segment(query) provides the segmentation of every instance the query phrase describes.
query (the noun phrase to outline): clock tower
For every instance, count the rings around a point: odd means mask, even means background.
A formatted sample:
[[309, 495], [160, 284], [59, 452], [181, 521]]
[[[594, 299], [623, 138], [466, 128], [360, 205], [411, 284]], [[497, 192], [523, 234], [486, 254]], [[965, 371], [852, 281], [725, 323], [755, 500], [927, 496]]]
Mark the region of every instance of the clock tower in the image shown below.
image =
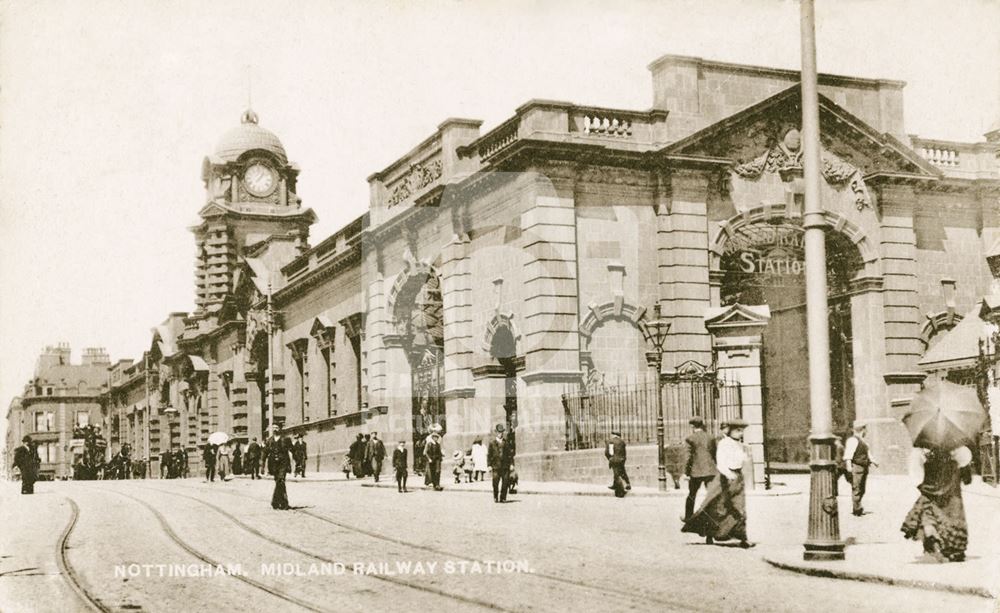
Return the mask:
[[276, 135], [260, 126], [257, 114], [249, 109], [242, 114], [240, 125], [224, 134], [212, 154], [203, 160], [202, 179], [206, 189], [206, 203], [199, 213], [202, 222], [192, 228], [196, 241], [196, 303], [195, 318], [208, 318], [218, 313], [225, 298], [232, 293], [235, 273], [243, 259], [253, 258], [266, 269], [276, 271], [307, 249], [309, 228], [317, 219], [311, 209], [303, 208], [295, 191], [299, 169], [288, 160], [284, 147]]

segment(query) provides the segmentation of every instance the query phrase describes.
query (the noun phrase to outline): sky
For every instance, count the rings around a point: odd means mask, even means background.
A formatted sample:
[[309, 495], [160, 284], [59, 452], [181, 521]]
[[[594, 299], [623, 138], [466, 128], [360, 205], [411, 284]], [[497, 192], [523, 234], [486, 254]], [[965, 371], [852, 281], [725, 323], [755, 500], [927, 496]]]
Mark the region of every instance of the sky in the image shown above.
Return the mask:
[[[237, 125], [250, 96], [261, 125], [275, 132], [300, 170], [299, 197], [320, 216], [312, 232], [313, 245], [367, 210], [367, 177], [404, 154], [450, 116], [482, 119], [484, 132], [513, 114], [515, 108], [533, 97], [628, 109], [648, 109], [653, 101], [647, 64], [666, 53], [793, 69], [799, 69], [799, 4], [789, 0], [635, 0], [613, 3], [584, 0], [525, 1], [363, 0], [337, 2], [159, 1], [90, 0], [86, 2], [8, 0], [0, 6], [0, 401], [4, 410], [32, 375], [36, 355], [47, 345], [69, 341], [76, 361], [84, 347], [105, 346], [113, 359], [139, 358], [150, 342], [150, 329], [172, 312], [193, 310], [195, 249], [190, 230], [205, 199], [200, 177], [201, 162], [225, 131]], [[1000, 0], [816, 0], [818, 65], [821, 72], [904, 80], [907, 132], [925, 137], [977, 142], [1000, 116]]]

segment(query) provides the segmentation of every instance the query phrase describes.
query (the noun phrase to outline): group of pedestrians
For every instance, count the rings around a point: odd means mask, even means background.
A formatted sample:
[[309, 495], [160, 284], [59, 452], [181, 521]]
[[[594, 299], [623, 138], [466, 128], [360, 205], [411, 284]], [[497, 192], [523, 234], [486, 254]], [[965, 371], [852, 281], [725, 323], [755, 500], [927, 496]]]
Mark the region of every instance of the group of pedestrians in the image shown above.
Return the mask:
[[375, 482], [379, 482], [386, 453], [386, 448], [376, 432], [369, 434], [357, 434], [356, 439], [350, 446], [347, 454], [344, 458], [343, 469], [346, 478], [350, 479], [352, 473], [357, 479], [373, 476]]
[[160, 479], [167, 479], [186, 478], [188, 475], [188, 457], [186, 451], [172, 447], [163, 451], [160, 456]]
[[[723, 435], [718, 439], [707, 432], [704, 421], [696, 416], [689, 421], [693, 433], [686, 438], [687, 458], [684, 471], [688, 484], [682, 532], [699, 534], [710, 544], [716, 541], [736, 539], [742, 549], [755, 546], [747, 539], [745, 486], [743, 468], [749, 457], [742, 442], [747, 423], [739, 419], [729, 420], [720, 424]], [[971, 483], [972, 454], [967, 445], [949, 448], [915, 447], [912, 452], [910, 472], [918, 484], [919, 496], [906, 515], [901, 526], [904, 537], [922, 543], [924, 551], [940, 561], [964, 561], [968, 540], [968, 532], [961, 491], [961, 485]], [[859, 518], [865, 514], [863, 504], [870, 468], [879, 466], [873, 459], [866, 437], [868, 429], [862, 424], [856, 424], [846, 441], [836, 440], [835, 451], [839, 474], [846, 478], [852, 490], [852, 513]], [[617, 432], [613, 434], [605, 452], [615, 480], [629, 481], [625, 470], [625, 447]], [[702, 505], [695, 511], [696, 496], [703, 486], [707, 490]]]
[[483, 444], [482, 439], [476, 439], [471, 446], [464, 453], [460, 450], [455, 450], [452, 457], [454, 482], [457, 484], [462, 482], [462, 477], [464, 474], [466, 483], [483, 480], [488, 469], [488, 461], [487, 448]]

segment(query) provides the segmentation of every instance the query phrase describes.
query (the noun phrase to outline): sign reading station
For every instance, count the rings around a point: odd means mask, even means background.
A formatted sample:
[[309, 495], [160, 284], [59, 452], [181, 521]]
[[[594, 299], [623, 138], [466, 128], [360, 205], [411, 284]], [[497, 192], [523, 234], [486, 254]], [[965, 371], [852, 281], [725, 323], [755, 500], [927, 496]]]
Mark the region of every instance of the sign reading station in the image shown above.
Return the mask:
[[729, 271], [747, 274], [778, 275], [801, 275], [805, 272], [804, 255], [804, 231], [800, 226], [788, 224], [776, 225], [762, 224], [751, 226], [745, 226], [727, 242], [723, 259], [723, 267]]

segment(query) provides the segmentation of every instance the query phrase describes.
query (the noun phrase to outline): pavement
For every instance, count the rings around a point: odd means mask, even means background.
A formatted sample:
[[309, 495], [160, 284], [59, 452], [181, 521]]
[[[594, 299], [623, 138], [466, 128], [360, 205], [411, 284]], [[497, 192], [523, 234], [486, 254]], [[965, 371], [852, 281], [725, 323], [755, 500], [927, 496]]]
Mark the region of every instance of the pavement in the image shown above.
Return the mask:
[[[607, 486], [596, 484], [560, 481], [530, 481], [520, 480], [516, 493], [520, 495], [593, 496], [603, 497], [613, 495]], [[321, 483], [334, 482], [357, 484], [361, 487], [397, 489], [397, 485], [388, 473], [377, 483], [370, 478], [358, 479], [354, 478], [346, 479], [342, 473], [328, 472], [311, 473], [305, 477], [288, 477], [289, 482]], [[471, 483], [456, 483], [452, 480], [445, 480], [442, 474], [442, 485], [447, 491], [481, 493], [492, 493], [492, 484], [488, 475], [485, 480]], [[654, 487], [635, 486], [627, 494], [631, 497], [661, 497], [682, 498], [686, 497], [686, 490], [676, 489], [670, 483], [670, 490], [660, 491]], [[766, 491], [763, 487], [746, 492], [749, 496], [787, 496], [800, 495], [803, 490], [779, 484]], [[432, 488], [423, 484], [423, 476], [410, 475], [407, 484], [408, 490], [423, 490]], [[248, 478], [240, 474], [237, 478]]]
[[[859, 518], [851, 516], [850, 488], [841, 480], [839, 500], [841, 537], [846, 544], [844, 561], [804, 561], [801, 542], [788, 543], [786, 531], [804, 533], [805, 527], [794, 523], [808, 515], [808, 474], [775, 475], [772, 489], [757, 488], [747, 492], [749, 498], [777, 499], [763, 512], [780, 520], [772, 522], [754, 515], [754, 507], [750, 504], [749, 532], [758, 545], [756, 550], [762, 559], [776, 568], [813, 576], [904, 586], [1000, 600], [1000, 521], [1000, 489], [983, 483], [978, 477], [962, 491], [971, 536], [966, 561], [959, 563], [940, 563], [923, 554], [921, 544], [903, 539], [898, 527], [918, 494], [908, 478], [899, 476], [873, 476], [869, 478], [865, 502], [866, 514]], [[609, 497], [613, 494], [604, 485], [555, 481], [547, 482], [521, 481], [516, 495], [582, 496]], [[387, 477], [376, 483], [371, 479], [346, 479], [342, 473], [314, 473], [304, 478], [293, 478], [290, 482], [341, 482], [367, 488], [396, 488], [396, 483]], [[635, 486], [629, 493], [630, 497], [661, 497], [683, 499], [686, 491], [671, 488], [663, 493], [655, 488]], [[490, 494], [491, 482], [456, 483], [447, 481], [442, 484], [446, 491]], [[408, 490], [426, 490], [421, 476], [410, 476]]]
[[[963, 490], [963, 498], [969, 529], [969, 541], [966, 560], [960, 563], [940, 563], [922, 552], [921, 543], [903, 539], [900, 528], [903, 518], [918, 495], [913, 484], [906, 477], [885, 476], [870, 478], [864, 504], [866, 513], [859, 518], [849, 514], [851, 503], [849, 493], [839, 496], [841, 538], [846, 542], [845, 559], [840, 561], [804, 561], [803, 546], [764, 547], [763, 559], [775, 567], [808, 575], [920, 588], [996, 599], [1000, 598], [1000, 512], [1000, 491], [978, 480]], [[846, 489], [841, 481], [841, 490]]]
[[[277, 611], [475, 611], [697, 611], [837, 613], [869, 611], [995, 613], [995, 603], [979, 594], [936, 592], [911, 585], [844, 581], [782, 570], [764, 560], [787, 551], [801, 551], [808, 505], [804, 476], [780, 477], [785, 495], [754, 495], [747, 499], [749, 535], [758, 545], [746, 551], [724, 542], [713, 546], [680, 530], [683, 499], [679, 494], [635, 496], [512, 495], [506, 504], [495, 504], [487, 491], [446, 489], [438, 492], [418, 487], [404, 496], [390, 487], [365, 487], [365, 481], [320, 481], [320, 475], [287, 483], [293, 511], [274, 511], [270, 505], [272, 481], [241, 479], [211, 483], [199, 479], [39, 483], [34, 496], [19, 496], [16, 483], [0, 483], [0, 525], [11, 528], [0, 532], [0, 611], [40, 613], [83, 610], [88, 607], [74, 592], [74, 584], [110, 610], [155, 611], [201, 610], [273, 613]], [[842, 519], [842, 533], [854, 540], [846, 563], [854, 564], [862, 547], [882, 543], [916, 558], [921, 546], [901, 540], [897, 524], [914, 497], [902, 486], [875, 477], [871, 482], [870, 515]], [[969, 493], [967, 503], [973, 535], [971, 563], [990, 555], [982, 525], [996, 515], [998, 499]], [[543, 484], [550, 491], [594, 491], [593, 486]], [[239, 574], [204, 572], [205, 565], [239, 569]], [[972, 569], [973, 565], [924, 565], [932, 570]]]

